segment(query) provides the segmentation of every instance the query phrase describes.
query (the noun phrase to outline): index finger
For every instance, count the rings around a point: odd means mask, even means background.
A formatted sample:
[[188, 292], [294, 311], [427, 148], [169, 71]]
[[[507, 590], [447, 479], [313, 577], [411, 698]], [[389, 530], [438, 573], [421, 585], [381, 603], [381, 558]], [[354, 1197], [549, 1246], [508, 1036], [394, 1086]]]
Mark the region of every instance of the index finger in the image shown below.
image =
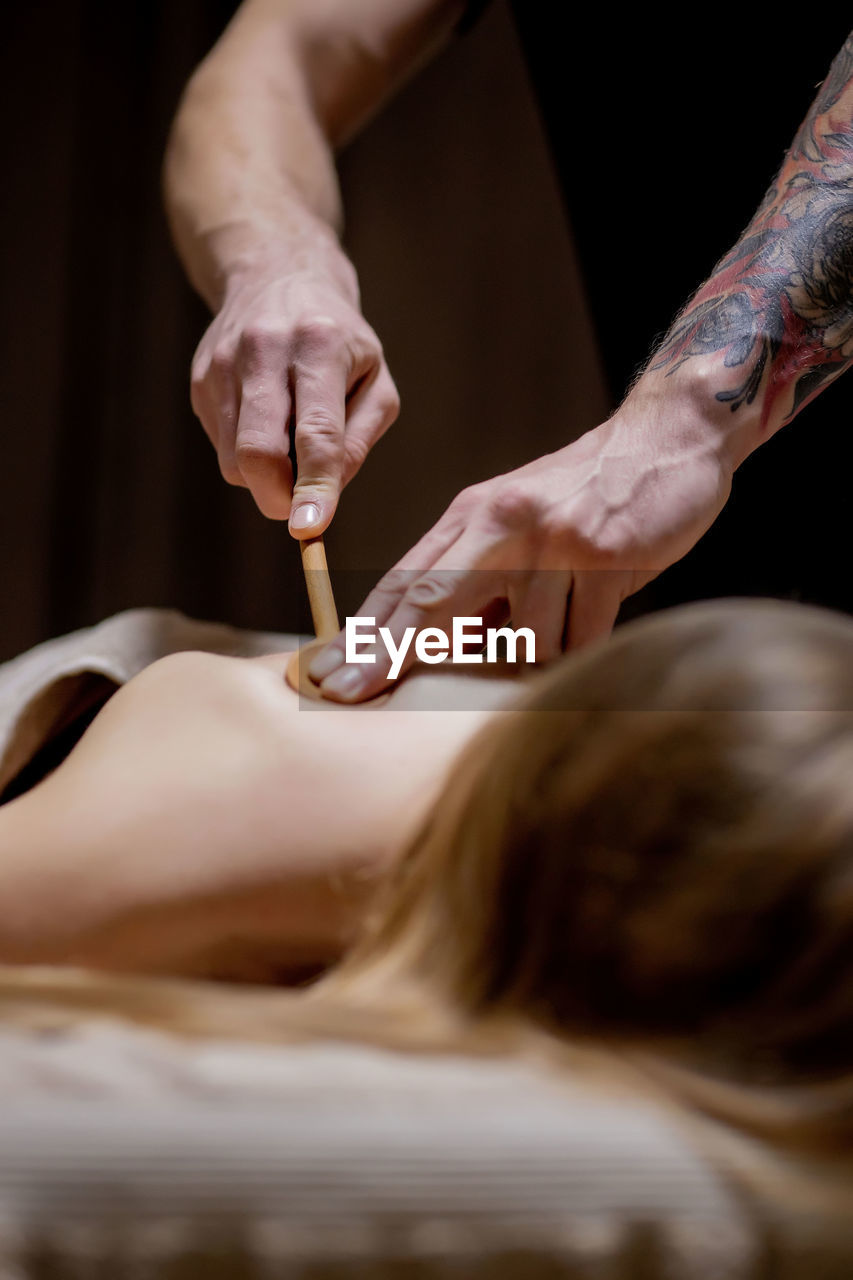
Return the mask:
[[295, 431], [294, 443], [297, 467], [289, 525], [290, 532], [297, 537], [316, 536], [326, 529], [335, 511], [343, 482], [347, 379], [343, 361], [330, 361], [307, 368], [297, 368], [294, 373], [294, 408]]

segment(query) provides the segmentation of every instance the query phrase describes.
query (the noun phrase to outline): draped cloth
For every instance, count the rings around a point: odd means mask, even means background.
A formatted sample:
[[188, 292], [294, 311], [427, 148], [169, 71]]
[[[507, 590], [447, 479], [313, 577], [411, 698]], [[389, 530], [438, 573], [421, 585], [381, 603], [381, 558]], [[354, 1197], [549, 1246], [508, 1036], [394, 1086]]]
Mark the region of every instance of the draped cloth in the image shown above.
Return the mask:
[[173, 609], [140, 608], [123, 612], [95, 626], [46, 641], [0, 667], [0, 792], [50, 743], [108, 697], [111, 692], [158, 658], [183, 650], [200, 650], [223, 655], [248, 657], [293, 649], [298, 645], [298, 637], [286, 634], [241, 630], [226, 625], [192, 620]]

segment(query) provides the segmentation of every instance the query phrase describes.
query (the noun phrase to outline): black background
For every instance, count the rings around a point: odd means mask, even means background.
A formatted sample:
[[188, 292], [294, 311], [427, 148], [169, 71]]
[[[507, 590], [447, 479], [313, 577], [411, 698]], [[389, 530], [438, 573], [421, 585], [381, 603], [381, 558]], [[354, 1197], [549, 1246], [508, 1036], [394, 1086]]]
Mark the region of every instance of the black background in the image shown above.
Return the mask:
[[[818, 22], [797, 9], [794, 23], [761, 5], [668, 10], [666, 6], [629, 6], [616, 17], [609, 5], [590, 6], [570, 44], [548, 35], [550, 6], [535, 0], [519, 0], [514, 11], [536, 81], [577, 242], [612, 394], [618, 399], [685, 301], [745, 227], [782, 162], [786, 150], [849, 29], [849, 13], [822, 10]], [[827, 389], [801, 416], [753, 454], [736, 474], [732, 498], [716, 524], [690, 555], [647, 588], [633, 610], [707, 596], [742, 594], [776, 595], [853, 610], [853, 583], [848, 565], [853, 411], [853, 379], [848, 374]]]

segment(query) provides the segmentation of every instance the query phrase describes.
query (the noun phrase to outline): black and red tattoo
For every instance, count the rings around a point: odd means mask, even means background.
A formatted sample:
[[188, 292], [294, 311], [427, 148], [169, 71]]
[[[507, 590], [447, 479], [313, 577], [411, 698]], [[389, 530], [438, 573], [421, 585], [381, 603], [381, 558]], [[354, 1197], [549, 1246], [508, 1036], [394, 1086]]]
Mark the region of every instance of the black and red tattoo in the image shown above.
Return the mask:
[[651, 368], [667, 368], [670, 373], [694, 356], [725, 351], [724, 366], [744, 371], [736, 388], [717, 392], [717, 399], [735, 411], [763, 391], [761, 422], [766, 426], [775, 404], [784, 397], [787, 421], [828, 382], [845, 369], [853, 358], [853, 31], [835, 61], [795, 139], [778, 176], [740, 240], [724, 258], [677, 319], [652, 361]]

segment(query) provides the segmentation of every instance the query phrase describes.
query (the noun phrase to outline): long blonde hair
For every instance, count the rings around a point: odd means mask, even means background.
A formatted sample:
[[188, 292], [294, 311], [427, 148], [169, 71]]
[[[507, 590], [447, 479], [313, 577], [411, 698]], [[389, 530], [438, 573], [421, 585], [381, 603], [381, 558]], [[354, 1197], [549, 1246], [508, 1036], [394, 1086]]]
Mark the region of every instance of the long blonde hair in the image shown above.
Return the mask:
[[489, 722], [456, 761], [442, 797], [387, 883], [358, 945], [338, 969], [307, 992], [233, 991], [209, 985], [5, 969], [0, 976], [0, 1020], [55, 1023], [88, 1012], [107, 1012], [189, 1035], [224, 1034], [265, 1041], [325, 1036], [407, 1048], [512, 1053], [530, 1036], [539, 1043], [596, 1045], [662, 1067], [657, 1079], [703, 1111], [802, 1152], [841, 1153], [853, 1139], [853, 622], [825, 611], [770, 602], [725, 602], [692, 606], [627, 625], [608, 642], [562, 662], [532, 681], [515, 706]]

